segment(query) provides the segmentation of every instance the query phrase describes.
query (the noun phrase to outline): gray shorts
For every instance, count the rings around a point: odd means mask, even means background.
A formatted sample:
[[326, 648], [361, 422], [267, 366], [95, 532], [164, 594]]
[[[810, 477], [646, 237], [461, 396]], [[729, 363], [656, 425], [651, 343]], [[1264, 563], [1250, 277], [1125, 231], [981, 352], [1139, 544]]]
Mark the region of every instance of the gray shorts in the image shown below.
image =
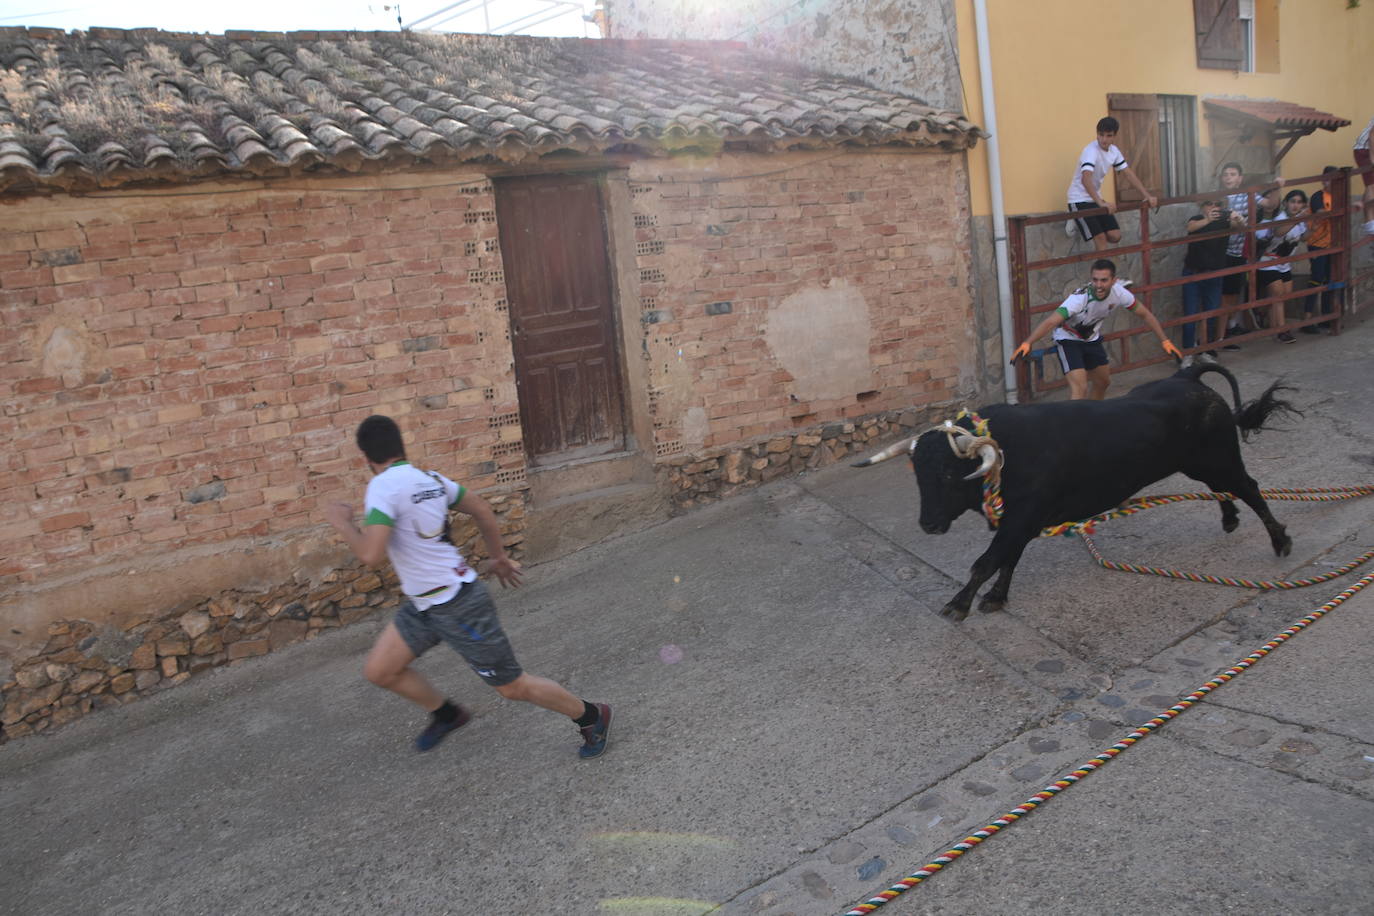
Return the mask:
[[506, 685], [517, 679], [523, 672], [501, 626], [488, 590], [480, 580], [464, 585], [453, 599], [419, 612], [411, 600], [405, 599], [395, 614], [394, 622], [402, 638], [417, 658], [442, 640], [460, 654], [483, 680], [493, 687]]

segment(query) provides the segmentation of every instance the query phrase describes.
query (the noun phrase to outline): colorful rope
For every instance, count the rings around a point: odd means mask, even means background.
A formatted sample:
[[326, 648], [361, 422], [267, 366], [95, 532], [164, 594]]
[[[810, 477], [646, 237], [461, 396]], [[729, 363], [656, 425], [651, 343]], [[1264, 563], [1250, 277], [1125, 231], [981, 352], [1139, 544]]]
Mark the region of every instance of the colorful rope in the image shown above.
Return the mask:
[[1374, 574], [1368, 574], [1324, 604], [1275, 636], [1258, 649], [1182, 698], [1175, 704], [1132, 731], [1118, 742], [1036, 793], [980, 830], [975, 831], [915, 872], [876, 895], [846, 911], [842, 916], [863, 916], [874, 911], [927, 879], [961, 856], [1061, 792], [1085, 778], [1127, 749], [1203, 699], [1211, 692], [1245, 671], [1255, 663], [1374, 581]]
[[[1093, 559], [1106, 569], [1152, 575], [1190, 581], [1266, 590], [1292, 589], [1314, 585], [1345, 575], [1374, 557], [1374, 551], [1367, 552], [1333, 571], [1312, 577], [1278, 580], [1254, 580], [1232, 577], [1215, 576], [1175, 569], [1116, 562], [1104, 558], [1090, 537], [1099, 522], [1130, 516], [1146, 509], [1192, 500], [1221, 501], [1235, 500], [1231, 493], [1204, 492], [1140, 497], [1127, 501], [1117, 508], [1079, 521], [1062, 523], [1042, 529], [1038, 537], [1080, 536]], [[1327, 502], [1374, 495], [1374, 486], [1353, 486], [1349, 487], [1275, 488], [1260, 490], [1261, 495], [1269, 500]], [[997, 526], [1004, 512], [999, 480], [984, 479], [983, 484], [983, 512], [993, 527]]]

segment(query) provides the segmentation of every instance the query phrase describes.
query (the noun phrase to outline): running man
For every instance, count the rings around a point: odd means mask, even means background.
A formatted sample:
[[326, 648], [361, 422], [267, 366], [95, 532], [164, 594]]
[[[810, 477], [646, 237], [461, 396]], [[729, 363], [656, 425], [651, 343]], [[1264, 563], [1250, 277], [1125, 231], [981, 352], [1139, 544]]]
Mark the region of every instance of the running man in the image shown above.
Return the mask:
[[529, 702], [569, 717], [579, 729], [583, 743], [577, 750], [582, 758], [598, 757], [605, 751], [611, 719], [611, 706], [581, 700], [555, 682], [523, 671], [501, 626], [488, 590], [449, 539], [449, 512], [453, 509], [473, 517], [492, 557], [489, 570], [506, 588], [520, 586], [520, 566], [505, 552], [496, 515], [485, 500], [435, 471], [422, 471], [407, 462], [400, 429], [391, 418], [373, 414], [359, 425], [355, 438], [373, 476], [366, 489], [363, 528], [355, 525], [353, 507], [333, 502], [324, 515], [362, 562], [375, 567], [388, 557], [399, 578], [403, 596], [399, 609], [372, 647], [363, 670], [368, 680], [413, 702], [431, 713], [431, 720], [415, 741], [418, 751], [428, 751], [471, 718], [467, 710], [442, 696], [410, 663], [442, 640], [455, 650], [484, 681], [507, 699]]
[[1106, 259], [1098, 259], [1092, 264], [1090, 284], [1074, 292], [1055, 311], [1051, 312], [1014, 352], [1012, 362], [1029, 355], [1031, 345], [1051, 330], [1060, 355], [1061, 367], [1070, 389], [1070, 399], [1103, 399], [1110, 382], [1109, 360], [1100, 336], [1100, 325], [1115, 308], [1124, 308], [1138, 314], [1159, 338], [1163, 349], [1177, 360], [1181, 360], [1183, 354], [1167, 337], [1156, 317], [1121, 283], [1117, 281], [1115, 263]]

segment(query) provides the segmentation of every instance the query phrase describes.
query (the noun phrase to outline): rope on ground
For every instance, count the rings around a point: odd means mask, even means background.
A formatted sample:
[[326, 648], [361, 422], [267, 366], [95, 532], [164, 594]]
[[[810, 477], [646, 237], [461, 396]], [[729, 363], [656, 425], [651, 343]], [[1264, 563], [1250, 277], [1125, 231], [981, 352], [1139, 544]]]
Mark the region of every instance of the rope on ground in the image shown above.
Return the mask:
[[[1188, 581], [1264, 590], [1284, 590], [1312, 586], [1347, 574], [1374, 557], [1374, 550], [1368, 551], [1332, 571], [1309, 577], [1273, 580], [1254, 580], [1236, 577], [1218, 576], [1176, 569], [1117, 562], [1104, 558], [1090, 536], [1099, 522], [1114, 518], [1126, 517], [1151, 508], [1192, 500], [1227, 501], [1234, 499], [1230, 493], [1193, 493], [1142, 497], [1129, 500], [1118, 508], [1078, 522], [1065, 523], [1043, 529], [1040, 537], [1078, 535], [1095, 561], [1106, 569], [1158, 576]], [[1328, 502], [1374, 495], [1374, 486], [1353, 486], [1349, 487], [1293, 488], [1272, 488], [1259, 491], [1264, 498], [1272, 500]]]
[[1071, 786], [1079, 782], [1127, 749], [1203, 699], [1211, 692], [1245, 671], [1259, 660], [1341, 604], [1374, 581], [1374, 574], [1367, 574], [1351, 586], [1277, 635], [1233, 666], [1227, 668], [1167, 709], [1138, 727], [1110, 747], [1036, 793], [980, 830], [975, 831], [915, 872], [876, 895], [846, 911], [843, 916], [865, 916], [924, 881], [967, 852]]

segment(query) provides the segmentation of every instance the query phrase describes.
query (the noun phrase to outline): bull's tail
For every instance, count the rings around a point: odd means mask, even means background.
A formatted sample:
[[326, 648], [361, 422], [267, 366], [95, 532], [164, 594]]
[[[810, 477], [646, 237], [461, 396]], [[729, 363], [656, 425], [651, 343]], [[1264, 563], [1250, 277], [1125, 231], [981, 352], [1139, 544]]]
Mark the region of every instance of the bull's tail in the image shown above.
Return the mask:
[[1219, 363], [1211, 359], [1194, 358], [1192, 364], [1178, 370], [1175, 376], [1181, 376], [1196, 381], [1200, 380], [1201, 376], [1209, 372], [1213, 372], [1223, 375], [1229, 383], [1233, 394], [1234, 409], [1238, 417], [1242, 408], [1241, 397], [1237, 380], [1231, 372]]
[[1303, 415], [1290, 401], [1278, 397], [1278, 392], [1297, 390], [1289, 386], [1284, 386], [1281, 379], [1270, 385], [1257, 399], [1237, 408], [1235, 414], [1237, 425], [1241, 433], [1242, 439], [1248, 440], [1249, 434], [1266, 428], [1264, 424], [1274, 415]]
[[1278, 397], [1278, 392], [1297, 389], [1282, 384], [1282, 380], [1273, 383], [1256, 400], [1242, 404], [1237, 380], [1228, 369], [1211, 359], [1195, 359], [1192, 364], [1179, 370], [1177, 374], [1197, 381], [1203, 375], [1210, 372], [1221, 374], [1229, 382], [1235, 406], [1233, 412], [1243, 440], [1248, 440], [1250, 433], [1256, 433], [1266, 428], [1264, 424], [1274, 415], [1303, 415], [1290, 401]]

